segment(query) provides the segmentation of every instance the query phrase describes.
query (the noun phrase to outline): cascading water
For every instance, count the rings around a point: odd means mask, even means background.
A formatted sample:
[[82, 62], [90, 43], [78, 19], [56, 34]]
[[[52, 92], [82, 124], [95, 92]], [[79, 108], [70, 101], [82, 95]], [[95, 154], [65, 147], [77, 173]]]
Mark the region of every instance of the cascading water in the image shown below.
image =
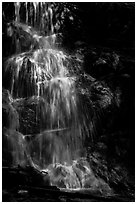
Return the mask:
[[[19, 3], [14, 3], [15, 7], [15, 20], [12, 24], [14, 25], [14, 33], [13, 40], [16, 41], [16, 54], [9, 57], [5, 64], [5, 76], [10, 76], [9, 85], [9, 89], [3, 91], [4, 96], [7, 100], [3, 102], [3, 108], [10, 113], [8, 116], [8, 122], [3, 129], [11, 156], [11, 165], [30, 165], [43, 172], [46, 171], [50, 175], [51, 185], [56, 185], [61, 188], [73, 189], [88, 188], [96, 186], [92, 183], [96, 183], [97, 189], [100, 184], [105, 185], [110, 193], [110, 189], [103, 180], [97, 180], [92, 171], [86, 159], [86, 153], [84, 145], [84, 141], [86, 137], [93, 137], [94, 119], [94, 104], [89, 96], [89, 92], [92, 85], [96, 83], [93, 78], [81, 71], [79, 61], [59, 49], [58, 44], [57, 35], [55, 35], [55, 31], [57, 32], [58, 23], [53, 16], [54, 12], [54, 4], [50, 3]], [[112, 97], [108, 89], [103, 88], [104, 92], [106, 91], [105, 100], [107, 104], [111, 104]], [[13, 35], [11, 26], [7, 31], [8, 35]], [[91, 85], [83, 86], [81, 78]], [[24, 10], [26, 15], [24, 21], [22, 15]], [[26, 36], [30, 43], [24, 42]], [[106, 104], [102, 103], [104, 107]], [[17, 33], [20, 35], [18, 38]]]

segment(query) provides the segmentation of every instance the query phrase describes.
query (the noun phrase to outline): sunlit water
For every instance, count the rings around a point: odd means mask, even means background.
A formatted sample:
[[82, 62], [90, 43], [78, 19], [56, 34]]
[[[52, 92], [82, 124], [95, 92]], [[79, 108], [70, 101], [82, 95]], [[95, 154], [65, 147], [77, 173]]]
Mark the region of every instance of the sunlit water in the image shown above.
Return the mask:
[[[10, 73], [10, 86], [9, 91], [5, 91], [6, 96], [4, 95], [7, 99], [5, 103], [3, 101], [3, 108], [9, 109], [9, 114], [8, 118], [9, 122], [8, 127], [3, 130], [6, 136], [12, 156], [12, 165], [30, 165], [44, 173], [45, 170], [50, 175], [51, 185], [55, 185], [61, 188], [72, 189], [95, 188], [97, 189], [104, 185], [107, 192], [111, 192], [109, 186], [102, 180], [98, 180], [95, 176], [86, 160], [86, 153], [84, 143], [86, 137], [93, 138], [93, 122], [92, 102], [88, 96], [88, 90], [82, 86], [79, 80], [80, 76], [79, 67], [76, 62], [72, 62], [72, 57], [57, 48], [56, 44], [57, 40], [54, 31], [57, 26], [53, 25], [53, 13], [52, 4], [40, 3], [25, 3], [26, 13], [25, 24], [21, 23], [20, 11], [21, 7], [21, 3], [15, 3], [15, 12], [16, 18], [14, 24], [17, 28], [21, 29], [32, 37], [33, 41], [29, 51], [22, 52], [19, 41], [16, 54], [12, 56], [6, 61], [5, 68], [6, 75]], [[47, 30], [47, 36], [42, 36], [39, 32], [34, 30], [31, 26], [33, 26], [41, 31]], [[30, 14], [33, 6], [33, 15]], [[10, 36], [10, 31], [8, 31]]]

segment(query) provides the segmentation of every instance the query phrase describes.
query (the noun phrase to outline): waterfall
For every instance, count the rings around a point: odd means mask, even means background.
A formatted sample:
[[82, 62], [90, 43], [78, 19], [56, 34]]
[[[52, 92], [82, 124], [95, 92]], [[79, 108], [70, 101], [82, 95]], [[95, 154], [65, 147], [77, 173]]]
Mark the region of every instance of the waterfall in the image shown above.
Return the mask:
[[[10, 29], [14, 30], [13, 42], [16, 43], [15, 53], [6, 60], [4, 72], [5, 76], [10, 76], [8, 89], [3, 92], [7, 98], [3, 105], [5, 112], [11, 113], [7, 116], [8, 123], [3, 130], [10, 150], [12, 155], [12, 165], [30, 165], [42, 171], [48, 171], [51, 178], [51, 183], [60, 187], [59, 180], [63, 180], [63, 184], [65, 188], [79, 188], [90, 187], [92, 183], [91, 178], [93, 174], [88, 163], [85, 159], [86, 153], [84, 143], [86, 137], [93, 138], [94, 134], [94, 129], [95, 105], [90, 97], [90, 90], [96, 82], [93, 78], [85, 74], [82, 70], [82, 63], [63, 51], [58, 47], [57, 30], [57, 20], [54, 15], [54, 3], [38, 2], [33, 3], [31, 2], [19, 3], [18, 1], [15, 5], [15, 20], [12, 24]], [[100, 85], [101, 88], [107, 92], [104, 96], [103, 106], [110, 104], [112, 99], [110, 90]], [[89, 83], [86, 87], [82, 84], [81, 79]], [[25, 17], [21, 9], [25, 9]], [[57, 170], [59, 172], [57, 177]], [[63, 177], [63, 171], [65, 172]]]

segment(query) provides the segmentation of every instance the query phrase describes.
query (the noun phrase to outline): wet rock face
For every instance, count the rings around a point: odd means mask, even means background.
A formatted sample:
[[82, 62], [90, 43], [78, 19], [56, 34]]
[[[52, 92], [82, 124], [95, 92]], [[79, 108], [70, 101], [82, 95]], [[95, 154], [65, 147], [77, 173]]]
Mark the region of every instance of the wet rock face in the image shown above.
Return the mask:
[[51, 164], [48, 168], [48, 170], [52, 186], [53, 185], [55, 185], [59, 187], [60, 188], [73, 189], [71, 190], [80, 189], [86, 189], [86, 188], [90, 189], [91, 192], [99, 193], [101, 195], [106, 195], [106, 196], [114, 194], [111, 188], [109, 186], [104, 180], [100, 178], [95, 176], [95, 175], [92, 171], [85, 157], [80, 159], [76, 161], [73, 161], [73, 163], [71, 166], [67, 165], [56, 164], [52, 166]]
[[13, 99], [9, 91], [5, 89], [3, 89], [2, 96], [2, 103], [3, 117], [4, 121], [3, 119], [3, 127], [15, 130], [18, 130], [19, 128], [19, 118], [18, 113], [16, 109], [15, 107], [14, 109], [13, 100]]

